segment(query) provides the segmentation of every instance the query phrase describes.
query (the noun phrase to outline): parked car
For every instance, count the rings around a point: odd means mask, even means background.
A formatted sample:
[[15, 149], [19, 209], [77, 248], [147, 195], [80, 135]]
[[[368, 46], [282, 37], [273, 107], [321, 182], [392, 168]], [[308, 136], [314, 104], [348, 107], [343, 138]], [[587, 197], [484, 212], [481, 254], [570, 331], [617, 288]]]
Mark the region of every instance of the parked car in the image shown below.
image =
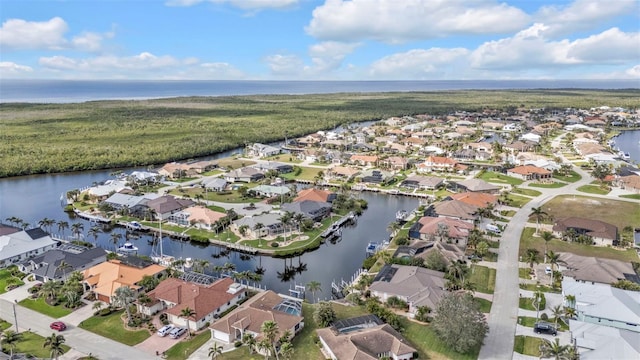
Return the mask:
[[187, 328], [177, 327], [175, 328], [169, 332], [169, 336], [173, 339], [176, 339], [183, 335], [187, 330], [185, 329]]
[[545, 273], [546, 275], [550, 275], [552, 272], [552, 270], [550, 266], [547, 266], [545, 269]]
[[174, 328], [174, 326], [170, 324], [166, 325], [165, 325], [157, 331], [157, 334], [162, 337], [163, 337], [170, 333]]
[[540, 334], [540, 333], [544, 334], [557, 335], [557, 330], [555, 326], [553, 324], [544, 322], [536, 322], [534, 326], [534, 332]]
[[50, 328], [54, 330], [61, 331], [65, 330], [66, 328], [66, 324], [62, 322], [58, 321], [57, 321], [50, 324]]

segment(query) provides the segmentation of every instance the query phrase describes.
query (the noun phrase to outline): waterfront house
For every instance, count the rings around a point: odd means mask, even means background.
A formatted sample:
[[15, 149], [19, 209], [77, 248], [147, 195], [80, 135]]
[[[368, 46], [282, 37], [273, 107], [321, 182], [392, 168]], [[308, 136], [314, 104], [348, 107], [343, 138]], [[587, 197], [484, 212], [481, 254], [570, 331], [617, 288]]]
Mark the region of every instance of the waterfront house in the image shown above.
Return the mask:
[[173, 179], [177, 178], [181, 178], [187, 176], [192, 176], [196, 174], [196, 171], [186, 164], [182, 163], [175, 162], [171, 162], [166, 164], [158, 170], [158, 174], [167, 178]]
[[251, 166], [263, 173], [265, 173], [269, 171], [273, 171], [279, 174], [289, 173], [293, 171], [293, 167], [291, 164], [279, 162], [267, 161], [269, 162], [262, 162]]
[[110, 206], [117, 211], [121, 211], [127, 215], [131, 215], [139, 217], [143, 217], [144, 213], [147, 208], [146, 203], [150, 200], [156, 199], [161, 196], [156, 193], [148, 193], [141, 196], [124, 194], [118, 193], [114, 193], [102, 202]]
[[194, 314], [188, 318], [190, 331], [197, 331], [219, 318], [222, 313], [235, 306], [247, 296], [246, 288], [240, 284], [236, 283], [230, 278], [221, 279], [211, 284], [198, 284], [175, 278], [167, 278], [158, 284], [155, 289], [147, 293], [151, 301], [147, 303], [138, 302], [136, 306], [139, 312], [150, 316], [159, 312], [166, 314], [169, 322], [177, 326], [187, 327], [187, 319], [182, 315], [182, 311], [187, 308], [193, 310]]
[[249, 183], [258, 181], [264, 178], [264, 173], [256, 168], [250, 167], [243, 167], [229, 172], [224, 175], [225, 180], [231, 183], [238, 182], [242, 182]]
[[58, 243], [52, 239], [49, 234], [39, 228], [24, 230], [2, 224], [0, 224], [0, 268], [9, 266], [42, 254], [47, 251], [54, 249]]
[[203, 206], [192, 206], [173, 214], [168, 217], [168, 221], [181, 226], [194, 226], [202, 229], [211, 230], [216, 227], [216, 223], [227, 216], [227, 214], [209, 209]]
[[257, 197], [264, 197], [268, 198], [276, 196], [283, 196], [288, 195], [291, 191], [290, 187], [285, 186], [263, 185], [259, 185], [255, 187], [248, 190], [249, 193], [253, 194]]
[[91, 267], [83, 272], [83, 282], [85, 289], [94, 292], [98, 300], [110, 304], [115, 293], [119, 287], [126, 286], [137, 292], [141, 291], [142, 287], [138, 283], [142, 280], [144, 276], [151, 276], [156, 278], [160, 278], [166, 273], [166, 267], [155, 264], [141, 264], [137, 267], [132, 264], [126, 264], [120, 260], [110, 260]]
[[507, 175], [510, 176], [527, 181], [528, 180], [537, 180], [535, 181], [550, 180], [552, 177], [552, 172], [543, 168], [531, 165], [525, 165], [519, 166], [507, 170]]
[[247, 226], [248, 232], [248, 236], [255, 238], [260, 238], [264, 236], [275, 236], [280, 234], [284, 231], [284, 227], [280, 219], [283, 215], [275, 213], [266, 213], [242, 218], [234, 221], [231, 226], [237, 232], [241, 226]]
[[454, 190], [458, 191], [475, 192], [493, 194], [497, 194], [501, 189], [501, 187], [487, 182], [481, 179], [473, 178], [472, 179], [462, 180], [460, 181], [456, 180], [452, 180], [451, 183], [453, 186]]
[[[19, 264], [20, 271], [32, 274], [37, 281], [45, 282], [50, 280], [57, 281], [65, 281], [69, 275], [76, 271], [81, 271], [106, 261], [106, 251], [99, 247], [89, 249], [81, 247], [63, 245], [58, 248], [49, 250], [44, 253], [26, 260]], [[59, 266], [64, 263], [64, 267]]]
[[296, 201], [291, 203], [285, 203], [281, 205], [281, 210], [285, 212], [290, 212], [294, 214], [301, 214], [305, 217], [317, 222], [321, 220], [329, 215], [331, 211], [331, 204], [327, 202], [308, 200], [304, 200], [300, 201]]
[[461, 201], [467, 204], [481, 208], [485, 208], [497, 204], [498, 198], [496, 195], [486, 193], [476, 192], [465, 192], [461, 193], [458, 193], [447, 196], [444, 200], [456, 200]]
[[333, 179], [331, 178], [340, 179], [346, 181], [348, 181], [354, 178], [360, 174], [360, 170], [355, 168], [342, 166], [335, 166], [326, 170], [325, 174], [328, 179]]
[[255, 144], [247, 146], [247, 156], [258, 157], [268, 157], [282, 153], [280, 148], [258, 143], [253, 143]]
[[149, 200], [144, 203], [145, 206], [155, 212], [155, 217], [158, 219], [168, 219], [171, 215], [176, 213], [188, 207], [195, 205], [195, 202], [189, 199], [177, 198], [169, 195], [165, 195], [155, 199]]
[[427, 306], [434, 310], [446, 293], [444, 274], [445, 273], [415, 266], [408, 266], [392, 264], [386, 264], [377, 274], [369, 288], [371, 296], [379, 298], [382, 302], [386, 302], [390, 297], [395, 296], [404, 301], [409, 305], [409, 313], [414, 314], [418, 307]]
[[362, 171], [358, 178], [360, 178], [362, 183], [382, 184], [389, 181], [393, 178], [393, 174], [387, 171], [374, 169], [368, 169]]
[[188, 166], [190, 171], [194, 171], [199, 174], [201, 174], [205, 172], [210, 171], [218, 167], [217, 162], [213, 160], [202, 160], [204, 161], [199, 161], [188, 163], [187, 166]]
[[479, 208], [477, 206], [471, 205], [459, 200], [449, 200], [445, 201], [442, 201], [438, 203], [430, 205], [425, 211], [425, 215], [447, 217], [473, 223], [478, 217], [477, 213]]
[[411, 226], [409, 233], [409, 237], [412, 239], [426, 240], [433, 241], [437, 240], [445, 242], [452, 242], [462, 247], [466, 246], [467, 241], [470, 231], [475, 227], [471, 223], [455, 219], [444, 217], [438, 217], [424, 216]]
[[401, 182], [400, 186], [411, 189], [434, 190], [440, 187], [444, 184], [444, 180], [438, 177], [430, 176], [411, 175], [407, 178]]
[[336, 321], [329, 327], [315, 330], [325, 354], [328, 354], [328, 358], [334, 360], [376, 360], [382, 357], [397, 360], [408, 360], [412, 359], [417, 350], [410, 345], [397, 331], [374, 315], [367, 315]]
[[577, 235], [586, 235], [591, 237], [594, 245], [607, 246], [616, 245], [618, 241], [618, 231], [617, 226], [598, 220], [576, 217], [567, 217], [569, 218], [560, 219], [555, 222], [552, 229], [555, 235], [562, 238], [567, 231], [573, 231]]
[[325, 190], [313, 188], [307, 188], [309, 189], [304, 189], [298, 192], [298, 196], [292, 201], [301, 201], [308, 200], [324, 202], [331, 203], [337, 196], [337, 194], [333, 192]]
[[428, 156], [422, 164], [418, 164], [418, 172], [429, 172], [433, 171], [444, 172], [451, 172], [455, 171], [458, 164], [456, 160], [450, 158], [438, 156]]
[[222, 318], [213, 323], [210, 327], [212, 334], [212, 338], [216, 341], [221, 341], [227, 344], [232, 344], [236, 341], [241, 340], [245, 334], [249, 334], [258, 340], [262, 339], [263, 335], [261, 329], [263, 323], [267, 321], [275, 322], [278, 326], [279, 332], [277, 339], [288, 331], [294, 336], [300, 332], [304, 326], [304, 319], [302, 316], [302, 302], [298, 300], [294, 300], [290, 298], [284, 298], [270, 290], [259, 293], [251, 298]]
[[103, 200], [107, 198], [114, 193], [127, 192], [132, 193], [133, 189], [127, 185], [127, 181], [123, 179], [116, 180], [108, 180], [104, 182], [104, 184], [93, 186], [87, 189], [87, 193], [94, 199], [99, 201]]

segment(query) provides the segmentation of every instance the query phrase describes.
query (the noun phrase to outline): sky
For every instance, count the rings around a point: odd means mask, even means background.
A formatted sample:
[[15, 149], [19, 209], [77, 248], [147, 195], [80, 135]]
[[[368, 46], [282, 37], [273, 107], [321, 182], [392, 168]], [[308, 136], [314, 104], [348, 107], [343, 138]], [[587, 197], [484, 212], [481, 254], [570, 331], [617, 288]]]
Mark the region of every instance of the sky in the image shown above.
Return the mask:
[[0, 79], [25, 79], [234, 80], [460, 80], [557, 79], [640, 79], [640, 0], [339, 0], [90, 0], [0, 0]]

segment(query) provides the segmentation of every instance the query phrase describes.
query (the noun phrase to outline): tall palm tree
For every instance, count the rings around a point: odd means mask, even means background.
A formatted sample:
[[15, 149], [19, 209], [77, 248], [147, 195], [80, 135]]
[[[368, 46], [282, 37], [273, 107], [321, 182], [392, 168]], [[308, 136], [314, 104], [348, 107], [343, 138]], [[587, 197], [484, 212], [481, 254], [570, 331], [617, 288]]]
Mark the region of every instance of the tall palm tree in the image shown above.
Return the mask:
[[565, 306], [563, 309], [564, 311], [564, 317], [570, 319], [574, 319], [577, 315], [576, 309], [572, 307]]
[[110, 235], [110, 237], [114, 245], [118, 245], [117, 244], [122, 237], [122, 234], [114, 232], [113, 231]]
[[525, 262], [529, 263], [532, 273], [533, 271], [534, 262], [535, 264], [539, 263], [539, 253], [537, 249], [530, 248], [526, 250], [525, 255]]
[[287, 238], [287, 228], [290, 224], [292, 219], [292, 213], [287, 211], [287, 212], [280, 217], [280, 220], [283, 226], [285, 242], [286, 242]]
[[548, 261], [548, 262], [551, 266], [552, 271], [555, 271], [556, 268], [558, 268], [559, 264], [564, 262], [560, 259], [560, 254], [555, 253], [551, 250], [550, 250], [546, 252], [546, 257]]
[[554, 237], [552, 232], [548, 231], [543, 231], [541, 235], [541, 237], [545, 242], [545, 250], [544, 252], [545, 256], [544, 263], [547, 263], [548, 245], [548, 244]]
[[66, 270], [71, 269], [72, 267], [71, 265], [63, 260], [58, 264], [57, 269], [58, 270], [62, 270], [63, 272], [63, 280], [66, 280]]
[[540, 356], [544, 358], [552, 358], [556, 360], [563, 360], [569, 351], [571, 347], [570, 345], [560, 345], [559, 338], [554, 338], [556, 339], [552, 342], [546, 339], [543, 339], [540, 348]]
[[50, 347], [50, 352], [51, 358], [55, 358], [57, 360], [60, 355], [64, 354], [65, 351], [62, 345], [64, 344], [65, 340], [64, 335], [57, 335], [53, 332], [52, 335], [46, 338], [42, 348]]
[[222, 354], [223, 346], [216, 344], [218, 343], [214, 341], [213, 346], [209, 348], [208, 356], [213, 360], [217, 358], [218, 356]]
[[117, 306], [123, 307], [125, 309], [127, 316], [127, 324], [131, 323], [131, 312], [130, 305], [136, 298], [135, 292], [127, 286], [122, 286], [117, 288], [115, 292], [113, 297], [114, 303]]
[[59, 230], [62, 234], [62, 236], [64, 236], [65, 230], [68, 229], [69, 229], [69, 224], [67, 221], [59, 220], [57, 224], [58, 232]]
[[397, 232], [401, 227], [401, 226], [397, 221], [393, 221], [389, 223], [386, 229], [391, 235], [391, 237], [394, 237]]
[[244, 333], [242, 338], [242, 342], [249, 347], [249, 353], [252, 354], [253, 354], [254, 348], [256, 345], [256, 340], [254, 336], [250, 333], [246, 332], [247, 333]]
[[558, 321], [564, 314], [564, 310], [561, 305], [556, 305], [555, 307], [551, 308], [551, 316], [552, 314], [554, 318], [554, 322], [556, 329], [558, 325]]
[[16, 343], [22, 338], [22, 334], [12, 330], [5, 330], [1, 335], [1, 342], [2, 344], [6, 344], [9, 346], [10, 350], [10, 355], [9, 359], [13, 359], [13, 351], [14, 351], [16, 347]]
[[38, 225], [46, 231], [51, 232], [51, 227], [54, 223], [55, 225], [55, 220], [45, 217], [38, 222]]
[[540, 221], [544, 219], [544, 218], [549, 215], [543, 210], [541, 206], [539, 207], [533, 207], [531, 212], [528, 217], [535, 217], [536, 221], [536, 230], [535, 234], [538, 235], [539, 231], [539, 225]]
[[194, 310], [188, 307], [181, 309], [180, 316], [184, 318], [185, 318], [187, 327], [188, 338], [191, 338], [191, 330], [189, 326], [190, 324], [189, 322], [190, 318], [196, 314]]
[[283, 360], [290, 360], [292, 359], [294, 354], [294, 350], [293, 346], [291, 342], [288, 341], [283, 343], [280, 346], [279, 353], [282, 357]]
[[576, 299], [575, 295], [569, 294], [567, 295], [565, 295], [565, 300], [566, 306], [571, 308], [575, 308], [576, 303]]
[[265, 321], [261, 326], [261, 331], [265, 339], [269, 342], [271, 351], [272, 349], [275, 354], [277, 359], [279, 359], [277, 351], [275, 351], [275, 343], [278, 338], [279, 332], [279, 328], [277, 323], [273, 321]]
[[293, 217], [294, 222], [297, 224], [298, 228], [298, 232], [301, 232], [301, 226], [305, 218], [305, 216], [301, 213], [296, 213]]
[[261, 229], [264, 228], [264, 224], [262, 223], [256, 223], [254, 227], [254, 231], [256, 231], [258, 235], [259, 241], [259, 247], [262, 247], [262, 241], [261, 243], [262, 237], [262, 233]]
[[73, 235], [77, 238], [79, 238], [82, 233], [82, 232], [84, 229], [84, 225], [81, 223], [73, 223], [71, 226], [71, 231]]
[[312, 296], [312, 300], [316, 299], [315, 298], [315, 293], [319, 291], [322, 291], [320, 282], [313, 280], [315, 281], [310, 281], [306, 286], [309, 291], [311, 292]]
[[92, 226], [88, 231], [88, 236], [92, 236], [94, 239], [94, 243], [97, 243], [97, 239], [99, 235], [102, 231], [99, 226]]
[[56, 281], [52, 280], [50, 280], [42, 284], [40, 289], [40, 293], [44, 295], [47, 299], [51, 299], [57, 294], [59, 289], [60, 289], [60, 283]]
[[196, 272], [204, 273], [209, 267], [210, 266], [210, 262], [208, 260], [204, 259], [197, 259], [195, 263], [197, 271]]

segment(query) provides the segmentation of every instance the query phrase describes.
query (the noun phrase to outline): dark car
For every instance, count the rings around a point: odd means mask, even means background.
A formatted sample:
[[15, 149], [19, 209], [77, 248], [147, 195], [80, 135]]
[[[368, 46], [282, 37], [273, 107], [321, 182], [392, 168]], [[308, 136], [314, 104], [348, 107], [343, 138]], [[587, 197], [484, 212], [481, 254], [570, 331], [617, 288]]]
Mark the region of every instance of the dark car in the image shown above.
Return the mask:
[[545, 334], [557, 335], [557, 330], [555, 326], [553, 324], [544, 322], [539, 322], [534, 325], [534, 332], [540, 334], [540, 333]]
[[66, 327], [65, 323], [58, 321], [57, 321], [50, 324], [50, 328], [54, 330], [62, 331], [66, 329]]

